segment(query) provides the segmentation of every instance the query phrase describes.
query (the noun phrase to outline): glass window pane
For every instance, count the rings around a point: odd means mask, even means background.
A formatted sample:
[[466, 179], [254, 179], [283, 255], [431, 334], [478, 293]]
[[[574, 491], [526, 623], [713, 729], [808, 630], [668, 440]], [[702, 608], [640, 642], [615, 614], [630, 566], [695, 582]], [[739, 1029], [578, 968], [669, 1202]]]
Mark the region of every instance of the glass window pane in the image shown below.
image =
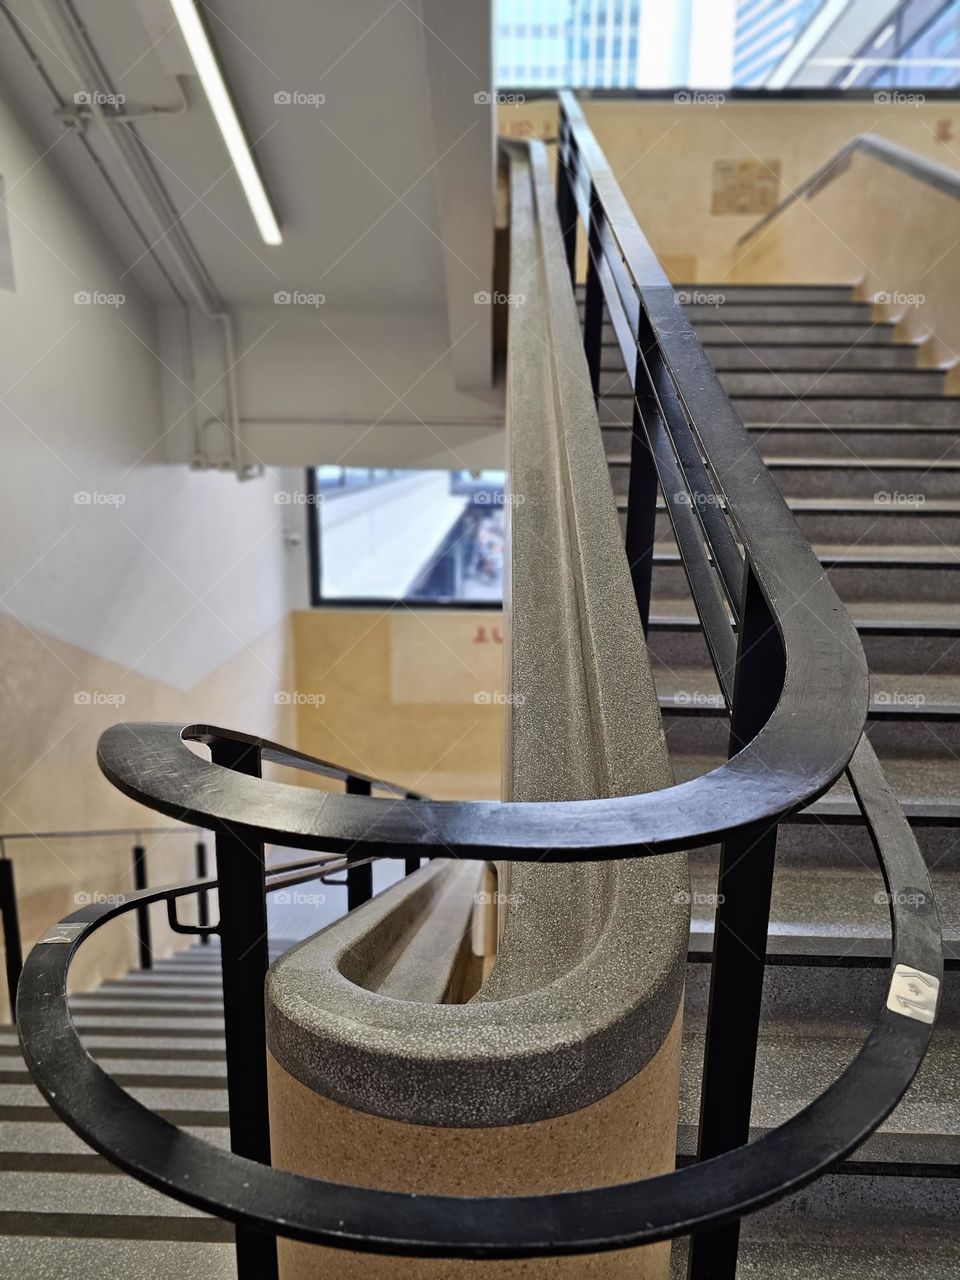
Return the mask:
[[501, 604], [503, 587], [505, 473], [501, 471], [450, 471], [315, 467], [313, 483], [317, 514], [313, 529], [317, 539], [315, 597], [325, 604], [341, 601], [399, 601], [459, 604]]

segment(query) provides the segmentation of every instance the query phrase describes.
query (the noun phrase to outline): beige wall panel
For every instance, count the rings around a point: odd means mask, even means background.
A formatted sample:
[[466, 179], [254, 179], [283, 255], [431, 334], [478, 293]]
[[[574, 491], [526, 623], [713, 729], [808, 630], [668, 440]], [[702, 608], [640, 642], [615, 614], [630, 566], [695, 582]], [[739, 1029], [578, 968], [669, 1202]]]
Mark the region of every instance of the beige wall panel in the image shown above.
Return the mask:
[[[663, 262], [679, 258], [684, 280], [707, 282], [736, 278], [729, 271], [737, 239], [757, 221], [756, 215], [712, 215], [713, 170], [716, 161], [780, 160], [782, 195], [795, 188], [858, 133], [873, 132], [949, 167], [960, 168], [960, 105], [940, 101], [916, 105], [864, 102], [727, 102], [718, 106], [694, 103], [587, 100], [586, 116], [646, 235]], [[556, 100], [544, 99], [499, 108], [500, 131], [512, 136], [556, 136]], [[696, 276], [687, 274], [691, 252], [696, 252]], [[840, 280], [856, 280], [862, 272], [857, 268]]]
[[499, 798], [500, 791], [502, 704], [502, 623], [499, 611], [323, 609], [294, 612], [295, 693], [299, 747], [306, 752], [406, 786], [437, 798]]

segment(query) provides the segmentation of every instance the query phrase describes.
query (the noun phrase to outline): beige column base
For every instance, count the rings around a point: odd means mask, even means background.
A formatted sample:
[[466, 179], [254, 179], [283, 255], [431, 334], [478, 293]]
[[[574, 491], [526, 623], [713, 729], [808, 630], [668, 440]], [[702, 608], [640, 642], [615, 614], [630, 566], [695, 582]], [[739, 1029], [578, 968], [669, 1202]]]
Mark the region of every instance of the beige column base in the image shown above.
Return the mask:
[[[630, 1181], [673, 1169], [675, 1161], [682, 1016], [682, 1005], [662, 1048], [638, 1075], [601, 1101], [561, 1117], [516, 1126], [458, 1129], [413, 1125], [360, 1112], [313, 1093], [269, 1057], [270, 1115], [274, 1166], [341, 1183], [425, 1194], [478, 1195], [540, 1194]], [[522, 1277], [605, 1280], [668, 1280], [670, 1242], [604, 1254], [512, 1261], [479, 1261], [399, 1258], [342, 1251], [282, 1239], [278, 1241], [281, 1280], [374, 1280], [381, 1276], [394, 1280], [512, 1280]]]

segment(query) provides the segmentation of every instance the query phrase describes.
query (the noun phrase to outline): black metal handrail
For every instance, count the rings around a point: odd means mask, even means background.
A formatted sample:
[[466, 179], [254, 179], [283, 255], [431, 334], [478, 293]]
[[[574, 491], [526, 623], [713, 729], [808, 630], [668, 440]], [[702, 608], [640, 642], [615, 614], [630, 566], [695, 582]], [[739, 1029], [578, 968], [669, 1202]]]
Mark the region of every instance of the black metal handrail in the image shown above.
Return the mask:
[[[237, 1027], [250, 1023], [250, 993], [266, 972], [263, 843], [339, 852], [350, 857], [419, 855], [549, 861], [646, 856], [723, 841], [700, 1126], [700, 1163], [641, 1182], [566, 1194], [508, 1198], [411, 1196], [322, 1182], [270, 1169], [261, 1031], [247, 1027], [247, 1073], [228, 1072], [233, 1153], [219, 1150], [175, 1129], [124, 1093], [87, 1055], [70, 1020], [65, 988], [71, 958], [89, 933], [133, 905], [88, 907], [68, 918], [63, 946], [37, 946], [27, 962], [20, 1000], [22, 1035], [30, 1070], [53, 1106], [90, 1144], [135, 1176], [190, 1204], [234, 1221], [262, 1276], [276, 1265], [262, 1232], [356, 1250], [427, 1256], [502, 1258], [615, 1250], [709, 1228], [710, 1275], [731, 1275], [740, 1217], [804, 1186], [856, 1148], [887, 1116], [907, 1088], [929, 1043], [942, 970], [939, 924], [926, 866], [863, 732], [868, 699], [866, 666], [855, 629], [734, 412], [571, 95], [561, 96], [558, 209], [548, 199], [542, 146], [527, 150], [537, 213], [547, 244], [561, 236], [573, 267], [579, 218], [589, 232], [586, 334], [588, 362], [596, 378], [605, 310], [633, 378], [632, 463], [627, 542], [640, 616], [648, 618], [657, 484], [663, 491], [717, 674], [732, 710], [731, 760], [702, 777], [655, 793], [596, 801], [501, 804], [326, 794], [259, 778], [261, 758], [310, 768], [309, 759], [254, 737], [203, 725], [142, 725], [109, 729], [98, 746], [101, 769], [120, 790], [159, 811], [216, 830], [228, 1052]], [[823, 1094], [785, 1124], [747, 1145], [777, 822], [822, 794], [845, 770], [873, 840], [887, 885], [894, 934], [889, 998], [856, 1058]], [[695, 1274], [707, 1275], [703, 1234], [692, 1249]], [[210, 762], [191, 751], [189, 741], [210, 745]], [[554, 305], [574, 305], [572, 289]]]

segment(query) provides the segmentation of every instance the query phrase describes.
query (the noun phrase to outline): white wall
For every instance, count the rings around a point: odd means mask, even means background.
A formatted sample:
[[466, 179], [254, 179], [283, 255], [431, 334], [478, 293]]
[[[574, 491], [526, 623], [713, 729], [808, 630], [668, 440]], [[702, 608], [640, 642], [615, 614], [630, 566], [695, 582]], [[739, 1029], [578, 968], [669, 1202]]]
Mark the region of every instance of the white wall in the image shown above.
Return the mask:
[[[144, 301], [110, 248], [83, 215], [81, 204], [59, 179], [51, 157], [42, 158], [15, 119], [0, 104], [0, 171], [6, 183], [16, 289], [0, 292], [0, 426], [4, 440], [0, 490], [0, 538], [6, 550], [0, 572], [0, 604], [28, 628], [62, 640], [180, 689], [189, 688], [285, 617], [285, 553], [281, 536], [284, 508], [274, 501], [277, 476], [240, 484], [230, 473], [192, 473], [184, 467], [164, 465], [163, 433], [171, 426], [161, 407], [161, 373], [154, 309]], [[121, 305], [75, 303], [80, 292], [126, 295]], [[75, 500], [78, 492], [95, 496], [86, 505]]]

